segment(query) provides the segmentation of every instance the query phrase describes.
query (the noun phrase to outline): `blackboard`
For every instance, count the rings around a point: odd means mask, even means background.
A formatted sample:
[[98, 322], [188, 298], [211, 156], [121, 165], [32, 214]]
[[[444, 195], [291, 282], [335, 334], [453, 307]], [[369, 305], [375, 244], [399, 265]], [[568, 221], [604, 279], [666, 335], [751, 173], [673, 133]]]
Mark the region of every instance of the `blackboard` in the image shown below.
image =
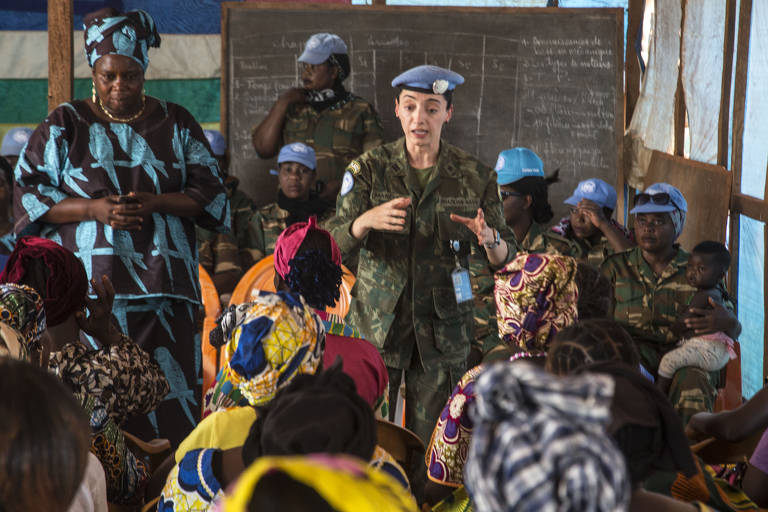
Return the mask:
[[241, 180], [242, 188], [261, 204], [274, 201], [277, 181], [269, 173], [275, 160], [259, 160], [251, 144], [251, 129], [267, 115], [279, 93], [299, 83], [298, 58], [309, 35], [319, 32], [335, 32], [347, 42], [353, 70], [345, 85], [349, 90], [373, 103], [382, 120], [387, 142], [401, 137], [401, 128], [394, 114], [394, 92], [389, 83], [401, 71], [420, 64], [436, 64], [461, 73], [467, 81], [454, 93], [454, 117], [444, 130], [444, 138], [493, 166], [500, 151], [517, 145], [529, 147], [542, 156], [547, 174], [559, 167], [562, 182], [550, 188], [550, 200], [558, 215], [567, 211], [562, 202], [583, 178], [599, 177], [615, 185], [622, 159], [623, 105], [623, 14], [621, 9], [569, 9], [461, 8], [238, 3], [224, 3], [222, 19], [222, 128], [226, 132], [231, 152], [231, 172]]

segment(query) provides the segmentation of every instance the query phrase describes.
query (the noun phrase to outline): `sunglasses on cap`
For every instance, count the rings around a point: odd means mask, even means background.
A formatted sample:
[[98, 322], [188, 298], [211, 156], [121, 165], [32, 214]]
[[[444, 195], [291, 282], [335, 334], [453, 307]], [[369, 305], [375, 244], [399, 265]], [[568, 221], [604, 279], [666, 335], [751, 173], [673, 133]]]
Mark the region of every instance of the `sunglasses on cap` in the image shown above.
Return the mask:
[[500, 191], [499, 193], [502, 200], [502, 201], [510, 197], [522, 197], [523, 194], [521, 194], [517, 192], [513, 192], [501, 190]]
[[670, 205], [676, 207], [678, 206], [672, 201], [670, 194], [663, 192], [654, 194], [643, 193], [637, 194], [635, 200], [635, 206], [640, 206], [648, 203], [652, 203], [658, 205]]

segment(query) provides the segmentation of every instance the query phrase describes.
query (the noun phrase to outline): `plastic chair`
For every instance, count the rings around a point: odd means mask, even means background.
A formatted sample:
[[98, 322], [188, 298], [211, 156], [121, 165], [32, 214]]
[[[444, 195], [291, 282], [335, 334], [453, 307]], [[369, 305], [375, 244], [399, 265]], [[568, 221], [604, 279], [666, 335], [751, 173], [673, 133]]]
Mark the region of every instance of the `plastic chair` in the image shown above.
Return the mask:
[[[273, 254], [262, 259], [252, 267], [248, 271], [240, 280], [232, 294], [229, 304], [237, 304], [248, 302], [253, 295], [260, 291], [276, 291], [274, 283], [275, 272]], [[343, 273], [340, 297], [335, 306], [327, 309], [328, 313], [336, 315], [340, 318], [344, 318], [348, 312], [350, 300], [350, 293], [355, 281], [355, 276], [342, 264]]]
[[[209, 344], [209, 337], [211, 330], [216, 326], [216, 320], [221, 312], [221, 307], [218, 293], [210, 276], [203, 267], [199, 265], [199, 278], [201, 289], [202, 301], [205, 313], [200, 344], [201, 342], [203, 383], [202, 385], [203, 393], [209, 389], [216, 377], [218, 370], [219, 351]], [[201, 404], [201, 410], [205, 407]]]
[[723, 388], [718, 389], [714, 410], [716, 412], [738, 408], [742, 403], [742, 392], [741, 361], [740, 347], [738, 342], [734, 342], [734, 347], [737, 357], [729, 361], [725, 368], [721, 371], [721, 382], [725, 383]]

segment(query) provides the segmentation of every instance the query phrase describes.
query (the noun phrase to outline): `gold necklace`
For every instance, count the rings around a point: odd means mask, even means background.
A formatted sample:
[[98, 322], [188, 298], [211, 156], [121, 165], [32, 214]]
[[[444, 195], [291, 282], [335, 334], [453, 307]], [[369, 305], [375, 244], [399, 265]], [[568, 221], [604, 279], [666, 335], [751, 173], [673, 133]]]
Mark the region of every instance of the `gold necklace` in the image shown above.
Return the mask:
[[113, 115], [105, 108], [101, 102], [100, 98], [97, 95], [97, 102], [99, 107], [104, 114], [111, 120], [117, 122], [124, 123], [128, 123], [133, 121], [140, 117], [143, 113], [146, 105], [145, 99], [145, 95], [142, 93], [142, 102], [141, 109], [135, 114], [131, 116], [125, 118], [121, 118]]

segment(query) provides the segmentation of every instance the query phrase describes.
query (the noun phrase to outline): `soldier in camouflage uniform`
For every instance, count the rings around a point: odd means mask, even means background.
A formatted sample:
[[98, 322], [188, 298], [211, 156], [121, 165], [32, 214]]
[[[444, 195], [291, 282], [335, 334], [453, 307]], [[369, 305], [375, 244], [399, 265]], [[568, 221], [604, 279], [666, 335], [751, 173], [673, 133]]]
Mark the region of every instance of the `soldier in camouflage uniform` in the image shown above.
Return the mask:
[[536, 238], [530, 245], [531, 252], [557, 253], [571, 256], [582, 262], [598, 266], [612, 253], [630, 248], [634, 245], [627, 230], [611, 218], [616, 206], [617, 195], [614, 188], [603, 180], [592, 178], [579, 183], [572, 196], [566, 199], [564, 203], [571, 206], [570, 216], [562, 219], [560, 223]]
[[335, 201], [346, 165], [357, 156], [381, 144], [383, 140], [383, 128], [373, 105], [344, 89], [343, 82], [350, 72], [350, 63], [346, 45], [341, 38], [333, 34], [322, 33], [311, 36], [298, 60], [304, 66], [301, 76], [303, 88], [292, 88], [280, 96], [266, 118], [252, 131], [252, 144], [261, 158], [273, 157], [281, 145], [297, 142], [302, 142], [314, 147], [317, 155], [317, 168], [318, 178], [324, 185], [321, 195], [327, 201]]
[[344, 253], [360, 248], [359, 266], [347, 320], [378, 347], [390, 371], [391, 402], [394, 407], [403, 369], [406, 383], [406, 426], [427, 441], [443, 405], [466, 368], [466, 360], [473, 335], [473, 301], [462, 292], [470, 287], [468, 273], [464, 269], [461, 290], [462, 301], [458, 301], [451, 275], [458, 266], [466, 269], [471, 246], [484, 243], [486, 256], [497, 268], [513, 258], [518, 248], [514, 236], [504, 222], [494, 172], [467, 153], [442, 141], [440, 137], [442, 126], [452, 115], [451, 98], [453, 87], [464, 80], [460, 75], [434, 66], [421, 66], [403, 73], [392, 82], [393, 87], [401, 87], [395, 107], [406, 137], [368, 152], [350, 163], [345, 174], [335, 216], [327, 225]]
[[[681, 193], [670, 185], [662, 183], [653, 185], [637, 197], [636, 207], [630, 212], [636, 215], [636, 231], [637, 247], [609, 256], [601, 266], [601, 273], [614, 284], [613, 318], [627, 330], [636, 342], [645, 368], [655, 374], [661, 357], [676, 346], [679, 340], [670, 329], [678, 317], [680, 307], [686, 305], [696, 291], [686, 280], [686, 270], [689, 254], [673, 242], [682, 231], [687, 205]], [[685, 422], [693, 413], [713, 409], [716, 392], [717, 374], [710, 374], [698, 368], [688, 367], [680, 370], [675, 374], [669, 396], [672, 403]], [[709, 310], [694, 310], [700, 316], [684, 320], [686, 327], [700, 332], [721, 330], [735, 339], [741, 329], [735, 314], [722, 307]]]
[[213, 130], [204, 130], [223, 175], [227, 194], [230, 204], [232, 226], [230, 232], [225, 234], [212, 232], [196, 226], [198, 244], [199, 262], [211, 276], [218, 293], [226, 297], [235, 287], [241, 276], [252, 265], [252, 252], [247, 248], [250, 244], [248, 232], [248, 223], [254, 208], [253, 200], [238, 188], [239, 180], [227, 173], [226, 143], [220, 132]]
[[314, 193], [317, 174], [315, 169], [317, 162], [315, 152], [311, 147], [303, 143], [295, 142], [284, 146], [279, 152], [277, 173], [279, 185], [277, 202], [259, 208], [250, 219], [249, 228], [249, 246], [258, 260], [274, 253], [276, 240], [285, 228], [297, 222], [306, 222], [312, 214], [320, 221], [327, 219], [333, 212], [331, 205]]
[[[548, 178], [544, 174], [543, 163], [539, 156], [528, 148], [517, 147], [503, 151], [499, 154], [495, 168], [503, 207], [505, 222], [511, 228], [523, 251], [528, 251], [533, 240], [545, 230], [544, 225], [552, 219], [553, 213], [548, 200], [548, 186], [558, 181], [558, 171]], [[491, 350], [498, 349], [508, 352], [504, 344], [500, 341], [496, 324], [496, 307], [494, 299], [494, 283], [492, 271], [488, 266], [484, 254], [478, 254], [478, 250], [473, 250], [470, 266], [475, 304], [475, 340], [468, 365], [472, 367], [479, 363], [483, 355], [487, 355]]]

